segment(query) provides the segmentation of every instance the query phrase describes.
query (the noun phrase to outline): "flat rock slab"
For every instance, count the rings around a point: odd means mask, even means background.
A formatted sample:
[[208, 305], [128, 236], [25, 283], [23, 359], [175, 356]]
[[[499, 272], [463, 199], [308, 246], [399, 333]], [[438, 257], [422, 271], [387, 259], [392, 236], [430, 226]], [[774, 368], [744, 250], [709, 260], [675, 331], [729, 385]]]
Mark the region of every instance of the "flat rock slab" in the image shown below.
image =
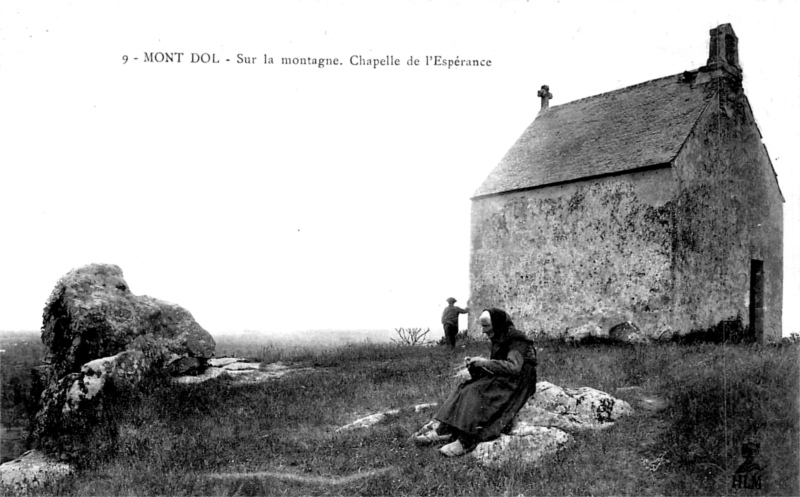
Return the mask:
[[208, 365], [214, 367], [222, 367], [234, 363], [243, 362], [247, 362], [245, 358], [227, 357], [221, 358], [212, 358], [207, 361]]
[[401, 410], [399, 409], [394, 409], [383, 412], [374, 414], [360, 418], [335, 430], [336, 432], [352, 430], [352, 429], [367, 428], [372, 426], [386, 419], [386, 418], [400, 414]]
[[195, 384], [222, 377], [230, 377], [235, 384], [254, 384], [279, 379], [287, 375], [294, 374], [320, 371], [320, 368], [293, 368], [280, 362], [263, 365], [258, 362], [251, 362], [241, 358], [215, 358], [208, 361], [210, 367], [196, 375], [186, 375], [175, 377], [173, 381], [179, 384]]
[[664, 399], [654, 396], [644, 395], [640, 397], [637, 403], [638, 407], [644, 410], [655, 412], [659, 412], [667, 408], [668, 404]]
[[439, 404], [433, 403], [424, 403], [400, 409], [395, 409], [362, 417], [354, 421], [335, 430], [337, 432], [363, 428], [368, 428], [388, 418], [389, 417], [397, 415], [404, 411], [414, 412], [418, 412], [432, 408], [437, 406]]
[[230, 371], [257, 370], [261, 368], [261, 363], [245, 362], [234, 362], [222, 366], [223, 369]]
[[37, 488], [45, 483], [70, 474], [75, 470], [69, 464], [58, 462], [49, 458], [39, 451], [33, 450], [26, 452], [16, 459], [0, 465], [0, 483], [16, 493], [27, 493]]
[[644, 387], [638, 386], [626, 386], [624, 387], [620, 387], [615, 390], [618, 392], [630, 392], [637, 393], [642, 391]]
[[196, 375], [186, 375], [173, 378], [173, 382], [180, 384], [192, 384], [201, 383], [213, 379], [228, 376], [228, 371], [218, 367], [209, 367], [200, 374]]
[[253, 384], [276, 380], [285, 376], [303, 373], [311, 373], [321, 371], [317, 368], [286, 368], [282, 370], [256, 370], [242, 371], [228, 371], [235, 379], [237, 384]]

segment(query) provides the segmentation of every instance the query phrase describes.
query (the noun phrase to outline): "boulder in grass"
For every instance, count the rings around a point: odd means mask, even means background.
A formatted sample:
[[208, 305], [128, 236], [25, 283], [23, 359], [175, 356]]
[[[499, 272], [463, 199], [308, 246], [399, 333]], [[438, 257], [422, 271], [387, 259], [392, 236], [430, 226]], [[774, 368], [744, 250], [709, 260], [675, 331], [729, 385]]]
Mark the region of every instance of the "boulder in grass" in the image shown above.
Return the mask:
[[214, 356], [215, 343], [211, 335], [198, 324], [188, 311], [179, 306], [147, 296], [135, 296], [130, 290], [118, 266], [106, 264], [91, 264], [71, 271], [59, 280], [45, 307], [43, 319], [42, 341], [49, 349], [49, 361], [55, 369], [56, 376], [79, 371], [82, 365], [94, 359], [112, 356], [130, 348], [137, 338], [143, 337], [135, 346], [155, 360], [173, 360], [186, 356], [206, 360]]
[[[627, 402], [615, 398], [604, 392], [586, 387], [574, 389], [560, 387], [545, 381], [537, 383], [536, 393], [516, 415], [511, 429], [496, 439], [478, 444], [471, 455], [486, 466], [501, 467], [509, 462], [514, 461], [525, 464], [534, 464], [566, 447], [573, 439], [571, 432], [586, 430], [603, 429], [613, 426], [615, 422], [624, 416], [632, 414], [633, 410]], [[432, 420], [414, 435], [420, 435], [426, 431], [438, 428], [439, 422]]]
[[497, 439], [479, 444], [471, 454], [476, 459], [485, 466], [501, 468], [506, 466], [510, 462], [515, 462], [532, 465], [538, 464], [543, 458], [553, 455], [571, 442], [573, 437], [569, 434], [557, 428], [533, 426], [527, 427], [517, 427], [508, 435], [502, 435]]
[[613, 426], [614, 422], [624, 416], [632, 414], [633, 410], [629, 404], [606, 393], [589, 387], [584, 387], [575, 389], [563, 388], [548, 382], [543, 381], [537, 383], [536, 393], [520, 411], [515, 418], [517, 425], [524, 426], [540, 426], [555, 427], [567, 431], [578, 431], [590, 429], [602, 429]]
[[632, 414], [633, 410], [627, 402], [615, 398], [601, 391], [586, 387], [576, 389], [562, 388], [551, 383], [542, 381], [537, 383], [536, 393], [516, 415], [513, 427], [508, 434], [501, 435], [498, 439], [478, 444], [472, 455], [485, 465], [499, 467], [510, 461], [516, 461], [527, 464], [537, 464], [542, 458], [553, 454], [569, 444], [573, 438], [569, 432], [608, 428], [622, 417]]
[[33, 435], [38, 447], [65, 461], [77, 457], [87, 436], [100, 431], [112, 437], [115, 432], [114, 420], [109, 418], [109, 406], [114, 398], [107, 398], [110, 384], [114, 388], [128, 388], [136, 385], [149, 373], [157, 371], [176, 373], [202, 369], [214, 354], [215, 343], [211, 335], [198, 324], [188, 311], [179, 306], [150, 297], [132, 295], [118, 265], [92, 264], [71, 271], [59, 280], [45, 306], [42, 339], [48, 348], [47, 365], [37, 368], [32, 395], [39, 403], [33, 427]]
[[594, 429], [603, 429], [613, 426], [614, 422], [624, 416], [632, 414], [633, 410], [627, 402], [615, 398], [601, 391], [586, 387], [576, 389], [562, 388], [551, 383], [542, 381], [537, 383], [536, 393], [519, 412], [515, 418], [513, 427], [508, 434], [501, 435], [498, 439], [478, 444], [472, 455], [484, 465], [500, 467], [512, 460], [527, 464], [536, 464], [544, 457], [554, 454], [569, 444], [572, 439], [571, 432]]
[[43, 485], [47, 483], [69, 475], [74, 472], [74, 467], [48, 457], [40, 451], [32, 450], [26, 452], [16, 459], [0, 465], [0, 484], [13, 495], [27, 495], [34, 492]]

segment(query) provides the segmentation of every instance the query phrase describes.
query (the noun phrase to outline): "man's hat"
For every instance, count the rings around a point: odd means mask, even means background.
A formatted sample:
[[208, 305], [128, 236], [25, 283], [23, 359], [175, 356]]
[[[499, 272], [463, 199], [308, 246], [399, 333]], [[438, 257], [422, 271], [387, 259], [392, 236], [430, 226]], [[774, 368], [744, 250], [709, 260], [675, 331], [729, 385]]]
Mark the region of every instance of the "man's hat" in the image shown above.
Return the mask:
[[451, 304], [455, 303], [458, 300], [454, 299], [456, 298], [450, 297], [446, 299], [447, 302]]

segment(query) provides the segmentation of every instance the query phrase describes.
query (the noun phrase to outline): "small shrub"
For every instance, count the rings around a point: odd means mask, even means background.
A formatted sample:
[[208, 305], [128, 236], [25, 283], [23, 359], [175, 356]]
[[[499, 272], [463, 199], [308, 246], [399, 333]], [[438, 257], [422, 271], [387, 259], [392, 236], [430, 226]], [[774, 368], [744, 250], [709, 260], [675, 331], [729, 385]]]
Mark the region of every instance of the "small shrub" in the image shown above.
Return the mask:
[[398, 335], [398, 339], [390, 339], [394, 342], [404, 345], [416, 346], [414, 345], [424, 345], [427, 341], [426, 336], [430, 333], [430, 328], [423, 330], [420, 328], [404, 328], [396, 328], [395, 331]]

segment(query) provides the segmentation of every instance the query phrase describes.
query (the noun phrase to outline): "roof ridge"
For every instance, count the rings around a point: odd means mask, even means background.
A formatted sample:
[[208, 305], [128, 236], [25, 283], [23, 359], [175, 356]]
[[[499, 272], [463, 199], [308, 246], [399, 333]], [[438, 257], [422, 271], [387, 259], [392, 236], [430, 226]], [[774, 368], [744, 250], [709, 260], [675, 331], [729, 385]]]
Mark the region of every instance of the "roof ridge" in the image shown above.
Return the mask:
[[550, 107], [551, 110], [573, 104], [587, 101], [593, 99], [610, 95], [616, 93], [627, 91], [653, 83], [657, 81], [670, 79], [671, 78], [681, 77], [684, 73], [682, 72], [671, 75], [661, 77], [650, 80], [625, 87], [581, 98]]

